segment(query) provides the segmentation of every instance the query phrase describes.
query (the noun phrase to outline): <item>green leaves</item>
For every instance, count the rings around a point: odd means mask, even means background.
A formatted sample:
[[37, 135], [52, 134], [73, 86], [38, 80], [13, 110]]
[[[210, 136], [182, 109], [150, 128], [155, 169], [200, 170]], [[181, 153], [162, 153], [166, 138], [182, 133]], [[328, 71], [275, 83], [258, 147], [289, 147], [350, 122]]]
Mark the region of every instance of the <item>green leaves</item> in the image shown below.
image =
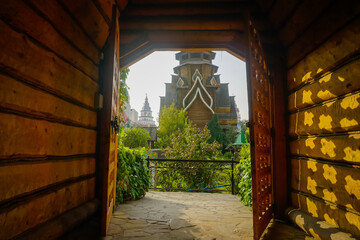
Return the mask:
[[[119, 103], [120, 107], [119, 109], [119, 113], [121, 116], [123, 112], [125, 107], [124, 108], [124, 103], [128, 101], [128, 87], [126, 83], [126, 80], [129, 73], [130, 69], [127, 68], [120, 72], [120, 78], [119, 95]], [[119, 118], [122, 123], [124, 122], [123, 118]]]
[[158, 140], [156, 144], [156, 147], [161, 148], [165, 148], [170, 145], [171, 138], [173, 134], [178, 132], [179, 129], [181, 133], [184, 129], [185, 129], [191, 125], [188, 121], [187, 114], [184, 110], [178, 110], [173, 103], [170, 107], [166, 107], [166, 106], [162, 109], [161, 113], [159, 116], [159, 126], [157, 134], [158, 134]]
[[213, 115], [212, 119], [208, 122], [207, 127], [210, 131], [211, 135], [211, 139], [210, 137], [209, 141], [212, 142], [216, 141], [221, 144], [224, 144], [225, 140], [225, 136], [221, 127], [218, 121], [218, 117], [217, 114], [213, 114]]
[[149, 132], [144, 129], [140, 127], [137, 127], [129, 129], [124, 129], [120, 136], [120, 140], [124, 147], [134, 148], [143, 147], [148, 148], [148, 143], [147, 141], [150, 137]]
[[[215, 178], [216, 171], [213, 171], [214, 167], [212, 163], [184, 162], [166, 162], [159, 165], [157, 182], [161, 187], [163, 189], [170, 190], [171, 188], [190, 189], [199, 189], [201, 185], [208, 186], [214, 186], [216, 183], [216, 176]], [[200, 129], [190, 126], [188, 126], [181, 131], [180, 129], [171, 136], [169, 145], [166, 149], [165, 157], [172, 159], [214, 159], [220, 155], [219, 147], [220, 145], [215, 141], [210, 144], [209, 140], [211, 136], [208, 128]]]
[[243, 145], [239, 154], [241, 157], [239, 164], [236, 165], [235, 171], [235, 175], [236, 177], [235, 182], [238, 182], [238, 196], [241, 198], [241, 202], [243, 202], [245, 206], [252, 207], [252, 183], [251, 168], [250, 147], [249, 145], [244, 145], [244, 147]]
[[215, 141], [210, 143], [209, 140], [211, 136], [210, 132], [207, 128], [201, 129], [194, 127], [187, 127], [187, 128], [172, 135], [169, 146], [167, 147], [166, 158], [191, 159], [213, 159], [221, 154], [219, 150], [220, 144]]
[[144, 149], [130, 149], [126, 147], [118, 147], [117, 171], [116, 194], [116, 204], [124, 203], [126, 199], [138, 199], [145, 195], [145, 193], [148, 189], [150, 182], [150, 178], [148, 174], [148, 169], [146, 164], [146, 160], [147, 155]]

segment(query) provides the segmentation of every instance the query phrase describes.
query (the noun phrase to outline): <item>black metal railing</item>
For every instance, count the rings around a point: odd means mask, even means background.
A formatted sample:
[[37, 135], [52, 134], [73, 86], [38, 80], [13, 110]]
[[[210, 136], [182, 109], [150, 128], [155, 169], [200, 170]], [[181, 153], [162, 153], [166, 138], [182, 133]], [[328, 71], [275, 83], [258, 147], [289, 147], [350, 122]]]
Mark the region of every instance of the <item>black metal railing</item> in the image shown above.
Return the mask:
[[165, 191], [199, 191], [203, 192], [216, 191], [225, 191], [229, 192], [231, 188], [231, 193], [234, 194], [234, 165], [239, 162], [232, 160], [200, 160], [178, 159], [153, 159], [147, 158], [147, 164], [151, 178], [151, 184], [150, 189]]

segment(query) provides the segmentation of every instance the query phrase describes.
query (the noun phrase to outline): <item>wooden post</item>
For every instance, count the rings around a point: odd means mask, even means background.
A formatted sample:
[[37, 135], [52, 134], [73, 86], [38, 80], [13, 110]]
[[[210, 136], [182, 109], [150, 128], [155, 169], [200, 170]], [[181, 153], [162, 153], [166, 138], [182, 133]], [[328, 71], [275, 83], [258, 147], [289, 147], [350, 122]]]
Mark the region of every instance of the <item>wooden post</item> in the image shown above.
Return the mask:
[[273, 125], [272, 132], [273, 144], [272, 148], [273, 154], [273, 163], [272, 167], [273, 183], [273, 191], [274, 213], [275, 218], [284, 220], [286, 219], [285, 212], [289, 205], [289, 194], [288, 190], [290, 187], [290, 183], [288, 179], [289, 166], [287, 156], [287, 128], [288, 130], [286, 119], [286, 82], [285, 65], [283, 56], [281, 49], [271, 48], [266, 51], [269, 60], [268, 64], [271, 69], [272, 89], [271, 88], [273, 105]]

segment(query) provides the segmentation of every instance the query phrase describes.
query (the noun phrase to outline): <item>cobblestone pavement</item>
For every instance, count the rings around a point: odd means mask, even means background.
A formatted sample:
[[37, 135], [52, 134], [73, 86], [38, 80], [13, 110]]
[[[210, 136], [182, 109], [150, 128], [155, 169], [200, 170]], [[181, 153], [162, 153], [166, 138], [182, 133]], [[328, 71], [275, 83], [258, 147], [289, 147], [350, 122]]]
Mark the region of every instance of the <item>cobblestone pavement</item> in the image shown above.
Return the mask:
[[188, 239], [199, 239], [203, 240], [208, 239], [214, 239], [218, 240], [223, 239], [243, 239], [241, 240], [253, 239], [252, 226], [252, 212], [240, 202], [238, 197], [228, 194], [194, 193], [168, 192], [155, 192], [149, 191], [143, 199], [136, 201], [131, 201], [118, 206], [112, 218], [107, 235], [106, 240], [127, 239], [145, 240]]

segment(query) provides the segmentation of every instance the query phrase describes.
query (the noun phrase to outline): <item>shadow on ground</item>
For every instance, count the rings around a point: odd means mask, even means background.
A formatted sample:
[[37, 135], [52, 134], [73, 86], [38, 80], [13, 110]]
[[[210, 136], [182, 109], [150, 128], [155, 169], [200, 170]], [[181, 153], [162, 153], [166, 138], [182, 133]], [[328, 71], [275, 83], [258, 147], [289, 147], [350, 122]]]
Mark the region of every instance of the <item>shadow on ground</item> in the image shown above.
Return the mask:
[[113, 216], [106, 239], [144, 239], [224, 239], [252, 239], [252, 214], [250, 210], [241, 203], [238, 197], [228, 194], [194, 193], [164, 192], [148, 192], [143, 199], [136, 201], [132, 201], [125, 204], [119, 205]]

